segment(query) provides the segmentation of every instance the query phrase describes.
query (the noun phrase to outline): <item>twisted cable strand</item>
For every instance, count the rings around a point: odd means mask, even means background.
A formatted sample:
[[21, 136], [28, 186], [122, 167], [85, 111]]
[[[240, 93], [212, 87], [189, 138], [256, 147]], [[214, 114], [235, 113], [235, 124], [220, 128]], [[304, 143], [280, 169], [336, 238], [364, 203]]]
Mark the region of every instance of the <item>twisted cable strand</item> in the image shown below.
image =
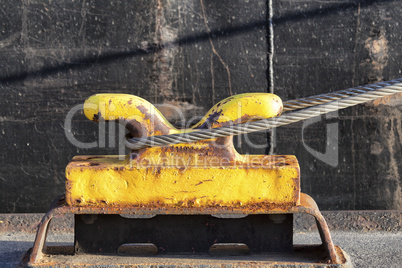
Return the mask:
[[287, 101], [283, 103], [283, 111], [290, 111], [294, 110], [301, 109], [321, 104], [355, 95], [363, 93], [370, 91], [374, 91], [377, 89], [391, 86], [402, 82], [402, 78], [394, 80], [368, 85], [356, 87], [329, 93], [327, 94], [322, 94], [309, 97], [292, 100]]
[[338, 91], [333, 93], [319, 95], [301, 99], [289, 101], [284, 103], [284, 107], [286, 107], [288, 111], [296, 109], [302, 109], [294, 112], [287, 113], [277, 117], [266, 119], [240, 124], [217, 128], [196, 131], [192, 132], [167, 135], [153, 136], [142, 138], [132, 138], [126, 140], [126, 146], [132, 150], [137, 150], [141, 148], [150, 147], [163, 146], [182, 143], [189, 143], [201, 140], [205, 140], [260, 131], [300, 121], [323, 114], [342, 109], [359, 104], [363, 103], [385, 96], [397, 93], [402, 91], [402, 78], [399, 79], [361, 87]]

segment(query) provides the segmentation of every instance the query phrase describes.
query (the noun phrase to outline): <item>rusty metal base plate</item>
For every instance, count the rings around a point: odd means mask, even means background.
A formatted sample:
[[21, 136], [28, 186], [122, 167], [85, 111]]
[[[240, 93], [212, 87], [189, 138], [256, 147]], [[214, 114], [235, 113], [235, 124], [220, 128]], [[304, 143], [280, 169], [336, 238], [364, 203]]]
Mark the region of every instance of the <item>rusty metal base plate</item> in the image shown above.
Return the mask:
[[335, 246], [338, 255], [342, 261], [340, 264], [331, 264], [324, 262], [322, 257], [325, 253], [321, 246], [309, 245], [296, 245], [292, 253], [251, 254], [234, 256], [226, 255], [224, 256], [220, 255], [216, 256], [206, 255], [157, 255], [149, 257], [144, 256], [139, 257], [108, 255], [85, 254], [81, 255], [71, 255], [73, 251], [73, 247], [56, 247], [48, 248], [48, 250], [63, 255], [51, 255], [45, 254], [39, 263], [33, 265], [28, 263], [30, 251], [26, 254], [20, 268], [24, 267], [73, 268], [89, 267], [116, 268], [120, 268], [139, 267], [143, 268], [152, 267], [167, 267], [171, 268], [176, 267], [197, 267], [201, 268], [224, 267], [290, 267], [316, 267], [314, 268], [325, 267], [332, 268], [339, 267], [353, 267], [349, 257], [340, 247]]
[[[154, 209], [135, 207], [73, 207], [66, 205], [64, 199], [56, 199], [39, 225], [33, 249], [25, 256], [27, 267], [150, 267], [154, 265], [173, 267], [221, 267], [224, 263], [226, 267], [352, 267], [344, 251], [333, 244], [328, 227], [316, 204], [312, 198], [302, 192], [299, 205], [290, 207], [274, 206], [262, 210], [238, 209], [227, 207], [175, 209]], [[45, 245], [51, 219], [67, 214], [75, 214], [75, 241], [73, 247], [52, 247]], [[292, 221], [294, 213], [304, 213], [315, 217], [322, 244], [318, 246], [294, 246], [292, 240]]]

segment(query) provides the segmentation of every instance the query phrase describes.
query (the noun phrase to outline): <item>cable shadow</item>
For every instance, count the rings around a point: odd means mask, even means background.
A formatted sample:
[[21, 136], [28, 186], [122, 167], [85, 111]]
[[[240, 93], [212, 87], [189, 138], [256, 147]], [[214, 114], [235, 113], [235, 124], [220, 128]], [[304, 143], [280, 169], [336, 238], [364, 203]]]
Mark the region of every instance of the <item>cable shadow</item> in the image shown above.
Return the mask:
[[[108, 52], [84, 58], [71, 59], [72, 62], [58, 64], [41, 68], [37, 70], [20, 72], [4, 77], [0, 77], [0, 85], [13, 83], [24, 80], [31, 76], [35, 76], [46, 77], [61, 72], [67, 72], [70, 70], [77, 70], [91, 67], [95, 64], [100, 65], [123, 59], [147, 55], [157, 53], [163, 49], [173, 46], [185, 46], [212, 39], [233, 37], [244, 33], [259, 29], [265, 29], [268, 22], [264, 20], [262, 21], [255, 21], [247, 24], [224, 28], [219, 30], [213, 30], [210, 32], [204, 32], [194, 35], [183, 37], [176, 41], [160, 44], [152, 44], [145, 48], [134, 48], [120, 52]], [[394, 2], [398, 0], [363, 0], [350, 3], [339, 3], [328, 5], [322, 8], [316, 8], [308, 11], [290, 12], [281, 16], [273, 16], [273, 22], [274, 26], [288, 22], [300, 21], [301, 20], [326, 16], [341, 11], [346, 11], [356, 9], [360, 3], [361, 8], [367, 7], [377, 3]]]

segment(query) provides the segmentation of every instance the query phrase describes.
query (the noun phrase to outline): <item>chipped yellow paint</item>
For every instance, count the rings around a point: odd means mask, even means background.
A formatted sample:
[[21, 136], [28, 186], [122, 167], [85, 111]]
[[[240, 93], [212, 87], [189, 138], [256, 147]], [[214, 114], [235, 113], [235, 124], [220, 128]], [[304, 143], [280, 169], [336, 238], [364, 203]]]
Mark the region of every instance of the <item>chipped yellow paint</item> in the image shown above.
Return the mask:
[[[295, 205], [299, 204], [300, 188], [300, 179], [298, 162], [294, 156], [240, 155], [233, 146], [232, 137], [227, 137], [187, 144], [178, 144], [169, 146], [140, 149], [124, 160], [119, 160], [118, 156], [87, 156], [75, 157], [66, 169], [66, 199], [68, 204], [76, 206], [142, 206], [146, 207], [163, 206], [188, 207], [223, 206], [238, 207], [246, 206], [251, 207], [260, 205]], [[101, 118], [105, 120], [121, 119], [126, 123], [132, 136], [148, 136], [188, 132], [206, 128], [214, 128], [272, 117], [281, 114], [283, 104], [278, 96], [267, 93], [248, 93], [230, 97], [216, 104], [201, 121], [190, 129], [179, 130], [173, 127], [153, 105], [145, 100], [135, 96], [123, 94], [99, 94], [90, 97], [84, 104], [85, 116], [92, 120], [97, 121]]]
[[[90, 97], [84, 102], [84, 113], [87, 118], [93, 121], [97, 121], [101, 118], [104, 120], [110, 120], [112, 121], [120, 119], [127, 122], [135, 120], [150, 131], [157, 124], [158, 126], [163, 125], [166, 132], [163, 134], [187, 133], [199, 128], [214, 128], [227, 125], [255, 121], [260, 119], [269, 118], [280, 115], [282, 111], [283, 105], [281, 99], [276, 95], [269, 93], [246, 93], [236, 95], [225, 99], [214, 105], [202, 119], [190, 129], [178, 130], [172, 126], [154, 105], [139, 97], [126, 94], [97, 94]], [[147, 136], [153, 136], [149, 132]]]
[[201, 126], [212, 117], [215, 117], [209, 128], [214, 128], [234, 123], [235, 124], [254, 121], [261, 119], [274, 117], [281, 114], [283, 105], [281, 99], [276, 95], [268, 93], [247, 93], [243, 94], [239, 94], [225, 99], [219, 102], [207, 112], [207, 115], [192, 128], [197, 128]]
[[[177, 131], [151, 103], [139, 97], [126, 94], [96, 94], [87, 99], [84, 104], [84, 113], [87, 118], [93, 121], [99, 121], [100, 119], [108, 121], [122, 120], [125, 122], [130, 122], [137, 121], [146, 131], [142, 133], [145, 136], [149, 136], [167, 134], [177, 133]], [[163, 125], [163, 129], [157, 128], [155, 124], [159, 123], [163, 123], [157, 126]]]
[[66, 198], [68, 203], [75, 206], [90, 205], [128, 206], [132, 205], [148, 207], [163, 206], [184, 207], [222, 206], [241, 207], [248, 207], [271, 204], [282, 205], [296, 205], [299, 198], [299, 169], [297, 161], [294, 156], [245, 156], [244, 162], [233, 165], [222, 165], [218, 162], [212, 162], [196, 166], [175, 165], [169, 166], [156, 163], [131, 166], [128, 160], [120, 161], [117, 155], [106, 159], [102, 156], [92, 158], [87, 160], [77, 157], [66, 167], [67, 187]]

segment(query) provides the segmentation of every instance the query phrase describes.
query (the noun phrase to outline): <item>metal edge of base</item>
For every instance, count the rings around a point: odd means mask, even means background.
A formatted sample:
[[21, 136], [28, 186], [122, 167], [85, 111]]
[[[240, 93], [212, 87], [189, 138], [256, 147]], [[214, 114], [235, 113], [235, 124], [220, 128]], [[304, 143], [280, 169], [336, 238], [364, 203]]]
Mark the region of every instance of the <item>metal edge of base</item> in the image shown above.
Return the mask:
[[[130, 268], [138, 267], [145, 268], [157, 267], [182, 268], [187, 267], [202, 268], [215, 268], [224, 266], [228, 268], [247, 267], [288, 268], [305, 268], [309, 267], [320, 268], [352, 268], [354, 267], [350, 257], [341, 247], [335, 246], [337, 252], [340, 258], [344, 261], [339, 264], [334, 264], [315, 262], [305, 262], [301, 261], [287, 260], [288, 257], [283, 254], [278, 254], [272, 253], [268, 255], [229, 256], [221, 257], [217, 257], [206, 255], [177, 255], [144, 257], [140, 256], [136, 257], [132, 257], [113, 255], [104, 256], [102, 255], [83, 255], [79, 256], [69, 255], [58, 255], [63, 258], [58, 258], [57, 255], [49, 255], [40, 263], [33, 265], [29, 263], [29, 257], [32, 251], [32, 248], [27, 251], [22, 258], [18, 268], [84, 268]], [[317, 246], [313, 245], [296, 245], [299, 251], [307, 251], [311, 252]], [[131, 263], [127, 261], [135, 260]]]
[[[114, 208], [84, 208], [70, 207], [65, 205], [64, 197], [58, 197], [53, 201], [47, 214], [43, 217], [39, 227], [30, 258], [30, 263], [41, 263], [42, 253], [45, 246], [46, 237], [51, 219], [58, 216], [68, 214], [122, 214], [124, 211], [131, 215], [142, 211], [137, 208], [118, 208], [118, 211]], [[331, 238], [328, 227], [314, 200], [306, 194], [301, 193], [300, 198], [300, 205], [287, 208], [277, 207], [275, 206], [263, 212], [266, 214], [289, 213], [303, 213], [311, 215], [315, 218], [318, 229], [321, 239], [323, 248], [327, 251], [327, 257], [331, 263], [341, 263], [338, 257]], [[172, 214], [205, 214], [205, 211], [196, 211], [184, 209], [183, 208]], [[173, 213], [175, 211], [163, 211], [157, 214]], [[213, 212], [220, 212], [213, 208]]]

